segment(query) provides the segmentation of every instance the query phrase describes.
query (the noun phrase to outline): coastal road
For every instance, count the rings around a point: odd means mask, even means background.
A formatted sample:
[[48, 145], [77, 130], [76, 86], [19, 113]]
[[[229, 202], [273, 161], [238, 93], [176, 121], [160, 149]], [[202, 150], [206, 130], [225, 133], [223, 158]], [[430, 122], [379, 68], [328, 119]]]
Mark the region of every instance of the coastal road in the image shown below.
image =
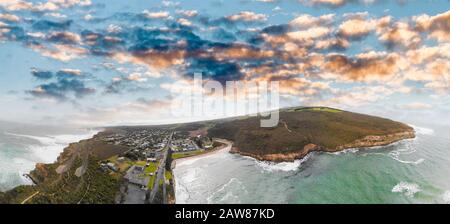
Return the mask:
[[34, 197], [40, 193], [38, 190], [37, 192], [36, 192], [32, 195], [27, 198], [23, 201], [22, 200], [21, 204], [25, 204]]
[[[170, 150], [170, 147], [173, 136], [174, 133], [172, 132], [167, 142], [163, 151], [164, 151], [164, 155], [163, 158], [160, 163], [158, 169], [154, 183], [154, 185], [150, 193], [149, 202], [150, 203], [152, 203], [154, 201], [157, 191], [158, 193], [159, 187], [159, 182], [162, 180], [164, 183], [164, 175], [165, 167], [169, 150]], [[164, 184], [163, 187], [165, 187]]]

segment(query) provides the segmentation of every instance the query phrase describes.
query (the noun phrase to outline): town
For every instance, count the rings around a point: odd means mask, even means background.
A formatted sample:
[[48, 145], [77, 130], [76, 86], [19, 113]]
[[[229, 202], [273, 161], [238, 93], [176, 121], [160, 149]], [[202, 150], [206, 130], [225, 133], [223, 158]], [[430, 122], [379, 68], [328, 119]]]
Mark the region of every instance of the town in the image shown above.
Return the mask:
[[159, 204], [174, 203], [175, 198], [174, 191], [174, 182], [172, 174], [172, 160], [192, 156], [207, 152], [218, 146], [211, 138], [200, 135], [194, 135], [162, 127], [121, 127], [115, 129], [109, 133], [105, 133], [98, 139], [110, 145], [123, 146], [129, 149], [125, 152], [121, 153], [101, 162], [100, 166], [103, 171], [119, 178], [123, 179], [124, 183], [120, 190], [120, 196], [116, 199], [116, 203], [133, 204], [150, 204], [154, 203]]

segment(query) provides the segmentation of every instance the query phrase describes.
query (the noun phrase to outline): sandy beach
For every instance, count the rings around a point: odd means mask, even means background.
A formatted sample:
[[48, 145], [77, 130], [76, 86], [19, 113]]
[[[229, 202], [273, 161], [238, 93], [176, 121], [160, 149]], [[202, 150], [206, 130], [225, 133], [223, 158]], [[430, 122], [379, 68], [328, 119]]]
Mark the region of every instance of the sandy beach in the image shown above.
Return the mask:
[[215, 140], [221, 143], [225, 144], [225, 146], [222, 146], [207, 152], [197, 155], [195, 155], [183, 158], [177, 159], [173, 161], [172, 166], [174, 168], [178, 165], [182, 164], [182, 163], [190, 161], [195, 159], [195, 160], [211, 156], [216, 154], [229, 152], [230, 151], [233, 143], [227, 140], [221, 139], [219, 140]]

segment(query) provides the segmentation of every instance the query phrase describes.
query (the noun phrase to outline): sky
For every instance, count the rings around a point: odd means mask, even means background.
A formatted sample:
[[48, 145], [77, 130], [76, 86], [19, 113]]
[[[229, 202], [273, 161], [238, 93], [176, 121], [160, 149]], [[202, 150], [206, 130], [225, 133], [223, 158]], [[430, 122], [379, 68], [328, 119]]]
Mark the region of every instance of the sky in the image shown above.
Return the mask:
[[57, 125], [97, 126], [127, 124], [150, 124], [183, 122], [198, 119], [190, 117], [174, 117], [172, 113], [174, 96], [173, 87], [184, 89], [191, 85], [195, 73], [203, 74], [204, 79], [224, 84], [228, 81], [240, 81], [244, 83], [267, 81], [278, 81], [280, 90], [280, 106], [327, 106], [407, 121], [441, 124], [450, 124], [449, 72], [450, 68], [450, 0], [213, 0], [209, 1], [189, 0], [177, 1], [123, 0], [0, 0], [0, 120], [14, 122]]

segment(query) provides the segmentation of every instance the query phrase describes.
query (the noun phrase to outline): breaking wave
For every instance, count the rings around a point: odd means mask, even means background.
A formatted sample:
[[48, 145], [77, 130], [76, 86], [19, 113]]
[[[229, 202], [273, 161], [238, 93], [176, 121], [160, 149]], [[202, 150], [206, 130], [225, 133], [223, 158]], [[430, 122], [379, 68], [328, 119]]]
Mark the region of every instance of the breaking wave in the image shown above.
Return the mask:
[[418, 184], [405, 182], [400, 182], [395, 186], [393, 187], [392, 192], [397, 193], [401, 193], [409, 197], [414, 197], [415, 194], [421, 191], [421, 189], [419, 185]]
[[443, 195], [443, 197], [442, 195], [444, 203], [449, 204], [450, 204], [450, 191], [446, 191]]
[[260, 161], [253, 158], [252, 158], [255, 162], [256, 166], [257, 166], [263, 169], [264, 171], [271, 172], [281, 171], [286, 172], [298, 170], [302, 164], [308, 160], [311, 156], [311, 153], [299, 160], [296, 160], [292, 162], [282, 162], [278, 163], [265, 161]]
[[359, 148], [349, 148], [351, 149], [347, 149], [340, 151], [336, 152], [332, 152], [328, 154], [339, 155], [349, 153], [355, 153], [359, 152]]
[[70, 143], [77, 142], [84, 139], [92, 138], [99, 131], [90, 130], [88, 133], [76, 135], [66, 135], [44, 136], [39, 136], [20, 134], [6, 132], [3, 134], [7, 135], [20, 138], [26, 138], [34, 140], [40, 143], [38, 144], [31, 144], [26, 147], [40, 160], [35, 162], [46, 163], [53, 163], [65, 147], [67, 147]]
[[38, 136], [4, 132], [1, 134], [8, 139], [0, 145], [0, 172], [0, 190], [8, 190], [19, 185], [32, 184], [31, 180], [23, 176], [35, 168], [36, 163], [50, 163], [54, 162], [62, 151], [66, 147], [71, 143], [90, 138], [99, 131], [92, 130], [86, 133], [77, 135]]
[[398, 146], [397, 149], [388, 153], [388, 156], [397, 161], [401, 163], [407, 164], [411, 164], [416, 165], [423, 163], [425, 160], [426, 159], [420, 158], [416, 160], [405, 160], [400, 157], [407, 155], [410, 155], [416, 152], [416, 147], [414, 144], [414, 142], [408, 141], [409, 142], [404, 142], [404, 144]]
[[434, 130], [429, 128], [421, 127], [413, 125], [408, 125], [414, 128], [416, 133], [416, 134], [425, 135], [432, 135], [434, 134]]
[[237, 192], [240, 194], [245, 193], [243, 194], [248, 194], [248, 192], [245, 187], [245, 186], [239, 179], [235, 178], [231, 178], [227, 183], [222, 186], [216, 191], [211, 194], [207, 199], [207, 203], [210, 204], [215, 203], [213, 204], [220, 203], [218, 204], [229, 203], [241, 203], [239, 195], [233, 193], [233, 192]]

